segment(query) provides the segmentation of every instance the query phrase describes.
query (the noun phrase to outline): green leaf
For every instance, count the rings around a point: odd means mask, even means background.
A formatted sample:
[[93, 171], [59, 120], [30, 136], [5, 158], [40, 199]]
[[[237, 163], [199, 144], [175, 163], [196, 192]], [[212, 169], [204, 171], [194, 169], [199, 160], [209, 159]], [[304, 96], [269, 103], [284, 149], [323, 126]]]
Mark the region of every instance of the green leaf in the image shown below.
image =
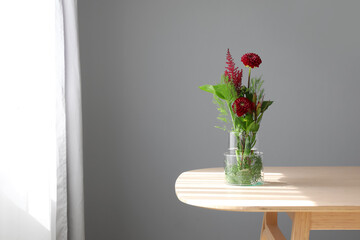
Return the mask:
[[246, 123], [245, 129], [244, 129], [247, 133], [249, 128], [250, 130], [251, 125], [255, 122], [254, 121], [252, 117], [252, 114], [246, 114], [244, 118], [244, 119]]
[[[229, 116], [227, 110], [226, 102], [218, 97], [217, 95], [213, 94], [213, 103], [218, 106], [217, 111], [218, 109], [219, 113], [218, 119], [226, 123], [230, 122], [229, 121]], [[227, 128], [226, 124], [224, 127], [215, 127], [224, 130], [228, 129]]]
[[214, 86], [212, 85], [207, 84], [207, 85], [200, 86], [199, 88], [204, 91], [211, 93], [215, 94], [213, 93], [215, 93]]
[[255, 123], [256, 122], [250, 122], [252, 123], [248, 124], [247, 123], [246, 132], [250, 132], [250, 130], [253, 126]]
[[245, 130], [246, 122], [243, 117], [235, 117], [235, 120], [234, 118], [236, 128], [235, 131]]
[[253, 94], [249, 92], [246, 92], [245, 94], [246, 98], [250, 100], [251, 102], [253, 98]]
[[249, 123], [253, 122], [252, 114], [246, 114], [244, 118], [244, 120], [248, 123], [246, 124], [251, 124]]
[[217, 117], [217, 119], [218, 119], [226, 123], [227, 123], [227, 118], [223, 117]]
[[214, 94], [215, 94], [220, 98], [226, 100], [228, 99], [228, 95], [227, 86], [224, 84], [213, 85], [214, 90]]
[[257, 132], [259, 128], [259, 124], [258, 124], [254, 121], [249, 125], [247, 126], [246, 131], [249, 132]]
[[274, 102], [272, 101], [263, 101], [261, 107], [261, 112], [265, 112], [263, 111], [267, 110], [267, 108]]
[[261, 112], [261, 107], [259, 107], [258, 109], [257, 107], [256, 114], [258, 116], [259, 116]]
[[202, 90], [211, 93], [215, 94], [217, 96], [222, 99], [226, 100], [229, 98], [226, 96], [230, 95], [228, 94], [228, 90], [226, 84], [218, 84], [216, 85], [205, 85], [198, 87]]
[[215, 128], [222, 129], [220, 130], [226, 131], [227, 130], [226, 127], [215, 126]]

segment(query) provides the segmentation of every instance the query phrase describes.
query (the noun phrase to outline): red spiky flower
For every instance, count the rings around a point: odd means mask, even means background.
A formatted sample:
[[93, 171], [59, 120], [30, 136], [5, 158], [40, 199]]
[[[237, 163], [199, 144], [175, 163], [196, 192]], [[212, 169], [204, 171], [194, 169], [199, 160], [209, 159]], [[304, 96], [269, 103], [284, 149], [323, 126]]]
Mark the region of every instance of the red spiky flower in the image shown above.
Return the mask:
[[226, 57], [227, 63], [226, 61], [227, 66], [225, 67], [226, 69], [224, 73], [229, 79], [229, 80], [233, 82], [234, 85], [237, 90], [240, 90], [241, 85], [242, 81], [242, 68], [240, 72], [238, 68], [239, 67], [235, 67], [235, 64], [228, 48]]
[[247, 53], [242, 56], [241, 60], [246, 67], [254, 68], [255, 67], [259, 67], [259, 66], [262, 62], [261, 58], [256, 54], [254, 53]]
[[253, 103], [248, 99], [244, 97], [239, 97], [241, 98], [236, 99], [232, 105], [233, 112], [236, 113], [237, 116], [240, 117], [252, 110], [253, 106]]

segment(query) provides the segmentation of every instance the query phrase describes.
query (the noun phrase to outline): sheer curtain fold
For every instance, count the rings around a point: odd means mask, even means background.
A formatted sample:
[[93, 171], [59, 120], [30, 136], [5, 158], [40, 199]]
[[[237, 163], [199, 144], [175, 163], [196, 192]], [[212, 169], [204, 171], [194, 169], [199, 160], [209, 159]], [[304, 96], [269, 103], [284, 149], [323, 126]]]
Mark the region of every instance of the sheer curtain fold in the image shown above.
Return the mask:
[[13, 240], [85, 240], [84, 227], [84, 215], [82, 145], [81, 90], [77, 24], [77, 0], [19, 0], [0, 2], [0, 26], [2, 33], [0, 40], [0, 79], [0, 108], [2, 112], [0, 122], [0, 239]]
[[85, 239], [84, 220], [84, 205], [83, 182], [83, 157], [82, 138], [81, 91], [80, 68], [78, 37], [77, 12], [77, 0], [62, 0], [63, 4], [65, 37], [65, 94], [66, 103], [67, 141], [67, 177], [68, 185], [67, 191], [68, 209], [68, 234], [69, 240], [81, 240]]

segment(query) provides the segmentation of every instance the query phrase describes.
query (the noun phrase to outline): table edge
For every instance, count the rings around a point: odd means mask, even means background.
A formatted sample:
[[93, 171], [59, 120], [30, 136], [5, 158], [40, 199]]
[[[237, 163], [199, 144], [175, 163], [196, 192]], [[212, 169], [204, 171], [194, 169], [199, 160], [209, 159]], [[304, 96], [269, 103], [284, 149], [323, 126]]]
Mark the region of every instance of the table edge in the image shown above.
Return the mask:
[[[208, 207], [195, 204], [192, 203], [180, 198], [177, 193], [176, 187], [178, 180], [182, 174], [189, 172], [203, 171], [211, 169], [215, 169], [220, 170], [224, 168], [220, 167], [216, 167], [214, 168], [209, 168], [197, 169], [186, 171], [180, 174], [177, 178], [175, 182], [175, 193], [179, 201], [185, 204], [206, 209], [216, 210], [223, 211], [248, 212], [360, 212], [360, 206], [300, 206], [294, 207], [288, 206], [284, 207], [274, 206], [259, 207], [255, 206], [248, 207], [246, 206], [238, 207], [230, 206], [232, 207], [222, 206], [216, 206]], [[288, 166], [283, 166], [279, 167], [275, 166], [273, 167], [280, 168], [293, 168], [300, 167], [321, 168], [325, 167], [334, 168], [342, 167], [346, 168], [359, 167], [360, 169], [360, 166]], [[271, 168], [274, 166], [268, 166], [267, 168]]]

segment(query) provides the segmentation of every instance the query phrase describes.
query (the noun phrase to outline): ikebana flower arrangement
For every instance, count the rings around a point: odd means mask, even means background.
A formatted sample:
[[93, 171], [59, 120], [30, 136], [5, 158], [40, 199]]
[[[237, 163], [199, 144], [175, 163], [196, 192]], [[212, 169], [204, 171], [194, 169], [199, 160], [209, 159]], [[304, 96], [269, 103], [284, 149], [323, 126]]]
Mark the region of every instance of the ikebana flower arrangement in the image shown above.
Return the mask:
[[248, 70], [247, 84], [243, 84], [242, 80], [243, 76], [243, 70], [235, 66], [235, 63], [228, 48], [226, 59], [226, 69], [222, 76], [219, 84], [213, 85], [204, 85], [199, 87], [200, 89], [213, 94], [214, 102], [218, 107], [219, 115], [218, 119], [225, 123], [223, 127], [216, 127], [222, 129], [230, 133], [230, 144], [228, 152], [225, 153], [225, 175], [227, 183], [235, 185], [261, 185], [263, 182], [263, 153], [259, 151], [256, 145], [257, 139], [256, 135], [259, 129], [264, 113], [273, 102], [264, 100], [263, 80], [259, 77], [251, 77], [251, 70], [259, 67], [262, 62], [261, 58], [255, 53], [247, 53], [242, 56], [241, 61]]

